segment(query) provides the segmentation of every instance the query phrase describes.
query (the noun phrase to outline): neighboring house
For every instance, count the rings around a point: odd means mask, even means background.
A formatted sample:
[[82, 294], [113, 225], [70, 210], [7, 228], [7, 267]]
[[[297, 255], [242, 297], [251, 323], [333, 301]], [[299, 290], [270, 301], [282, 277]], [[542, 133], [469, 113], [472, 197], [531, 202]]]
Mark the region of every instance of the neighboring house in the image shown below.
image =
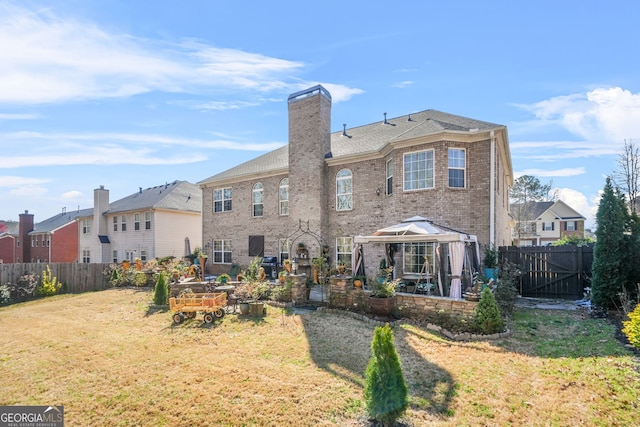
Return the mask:
[[34, 226], [32, 231], [28, 233], [30, 249], [30, 256], [31, 262], [52, 262], [69, 263], [78, 261], [78, 243], [79, 239], [78, 228], [78, 219], [84, 216], [91, 215], [93, 210], [91, 209], [85, 209], [72, 212], [64, 211], [57, 215], [38, 223]]
[[[320, 245], [327, 245], [332, 267], [338, 259], [350, 265], [354, 235], [366, 235], [407, 218], [419, 215], [438, 224], [477, 236], [481, 243], [503, 245], [510, 243], [508, 191], [513, 179], [507, 131], [505, 126], [471, 119], [434, 110], [428, 110], [399, 117], [380, 121], [331, 133], [331, 96], [323, 86], [318, 86], [291, 95], [288, 100], [289, 122], [289, 144], [199, 182], [203, 192], [203, 236], [214, 273], [226, 271], [233, 262], [245, 267], [254, 256], [294, 257], [291, 247], [300, 242], [305, 243], [310, 257], [320, 256]], [[408, 271], [421, 268], [423, 256], [433, 257], [435, 247], [415, 244], [403, 246], [403, 268]], [[365, 249], [367, 274], [373, 274], [385, 249], [379, 246]]]
[[514, 246], [542, 246], [547, 245], [569, 235], [585, 237], [584, 223], [586, 218], [561, 200], [556, 201], [538, 202], [531, 202], [524, 204], [511, 204], [511, 210], [514, 220], [512, 229]]
[[16, 242], [19, 230], [18, 222], [12, 221], [0, 221], [0, 263], [11, 263], [15, 262], [16, 254]]
[[196, 185], [185, 181], [173, 182], [139, 191], [122, 199], [110, 203], [108, 190], [102, 186], [94, 191], [94, 207], [72, 212], [64, 212], [34, 225], [34, 215], [27, 212], [20, 214], [19, 231], [15, 234], [0, 234], [0, 257], [5, 263], [16, 262], [67, 262], [98, 263], [119, 262], [125, 259], [133, 260], [139, 258], [144, 261], [165, 256], [184, 257], [187, 248], [201, 246], [202, 221], [201, 212], [202, 201], [200, 188]]
[[187, 244], [194, 247], [201, 245], [202, 220], [201, 213], [202, 202], [200, 189], [197, 185], [184, 181], [176, 181], [162, 185], [145, 189], [140, 188], [138, 192], [114, 202], [109, 203], [109, 191], [102, 186], [94, 191], [94, 206], [92, 214], [79, 218], [79, 263], [97, 263], [120, 262], [125, 259], [132, 260], [139, 258], [143, 261], [165, 256], [184, 257]]

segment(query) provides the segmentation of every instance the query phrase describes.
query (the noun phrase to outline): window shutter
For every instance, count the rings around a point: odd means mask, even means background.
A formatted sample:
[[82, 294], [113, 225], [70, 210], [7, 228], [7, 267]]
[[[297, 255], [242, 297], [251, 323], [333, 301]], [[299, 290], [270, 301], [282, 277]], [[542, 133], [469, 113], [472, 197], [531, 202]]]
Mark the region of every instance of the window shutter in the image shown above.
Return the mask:
[[551, 230], [553, 231], [555, 226], [555, 222], [552, 222], [552, 225]]
[[264, 236], [249, 236], [249, 249], [248, 247], [249, 256], [255, 257], [256, 256], [264, 256]]

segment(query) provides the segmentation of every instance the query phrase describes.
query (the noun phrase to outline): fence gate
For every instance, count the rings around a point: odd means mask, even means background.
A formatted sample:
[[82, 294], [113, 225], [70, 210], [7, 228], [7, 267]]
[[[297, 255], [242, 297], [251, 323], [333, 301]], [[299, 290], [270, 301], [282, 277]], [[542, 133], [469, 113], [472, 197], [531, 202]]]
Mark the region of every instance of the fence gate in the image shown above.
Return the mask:
[[579, 299], [583, 297], [584, 288], [590, 286], [590, 281], [593, 256], [593, 245], [580, 247], [573, 245], [563, 245], [565, 246], [503, 247], [499, 248], [502, 259], [519, 266], [521, 271], [520, 282], [520, 294], [524, 297], [554, 298], [561, 299]]

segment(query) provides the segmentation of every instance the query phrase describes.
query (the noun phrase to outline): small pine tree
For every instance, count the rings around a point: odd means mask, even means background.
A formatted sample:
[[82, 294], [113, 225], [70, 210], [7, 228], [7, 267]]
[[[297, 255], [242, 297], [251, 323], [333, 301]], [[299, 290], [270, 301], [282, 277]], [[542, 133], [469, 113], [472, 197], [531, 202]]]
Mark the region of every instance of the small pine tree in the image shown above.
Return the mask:
[[166, 305], [167, 303], [168, 290], [167, 287], [167, 282], [165, 274], [160, 273], [158, 276], [155, 287], [154, 296], [154, 304], [159, 305]]
[[476, 308], [476, 325], [484, 334], [491, 334], [503, 331], [504, 326], [504, 322], [493, 294], [487, 287], [481, 292], [481, 297]]
[[395, 422], [405, 411], [408, 405], [407, 388], [403, 375], [398, 354], [395, 350], [393, 332], [388, 324], [383, 327], [376, 327], [371, 346], [372, 354], [365, 373], [365, 381], [364, 398], [367, 411], [370, 417], [374, 418], [384, 426], [392, 426]]
[[640, 304], [637, 304], [635, 308], [632, 312], [628, 314], [629, 320], [623, 322], [623, 326], [622, 331], [626, 336], [631, 344], [636, 347], [640, 349]]

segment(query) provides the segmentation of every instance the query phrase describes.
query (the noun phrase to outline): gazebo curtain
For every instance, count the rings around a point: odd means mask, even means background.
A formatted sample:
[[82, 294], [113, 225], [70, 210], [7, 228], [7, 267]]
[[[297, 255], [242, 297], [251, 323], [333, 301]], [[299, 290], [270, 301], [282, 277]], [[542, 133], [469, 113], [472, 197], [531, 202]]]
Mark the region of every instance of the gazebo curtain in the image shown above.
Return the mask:
[[463, 268], [465, 253], [465, 244], [462, 242], [453, 242], [448, 244], [449, 246], [452, 278], [449, 297], [459, 299], [462, 297], [461, 288], [461, 276]]

